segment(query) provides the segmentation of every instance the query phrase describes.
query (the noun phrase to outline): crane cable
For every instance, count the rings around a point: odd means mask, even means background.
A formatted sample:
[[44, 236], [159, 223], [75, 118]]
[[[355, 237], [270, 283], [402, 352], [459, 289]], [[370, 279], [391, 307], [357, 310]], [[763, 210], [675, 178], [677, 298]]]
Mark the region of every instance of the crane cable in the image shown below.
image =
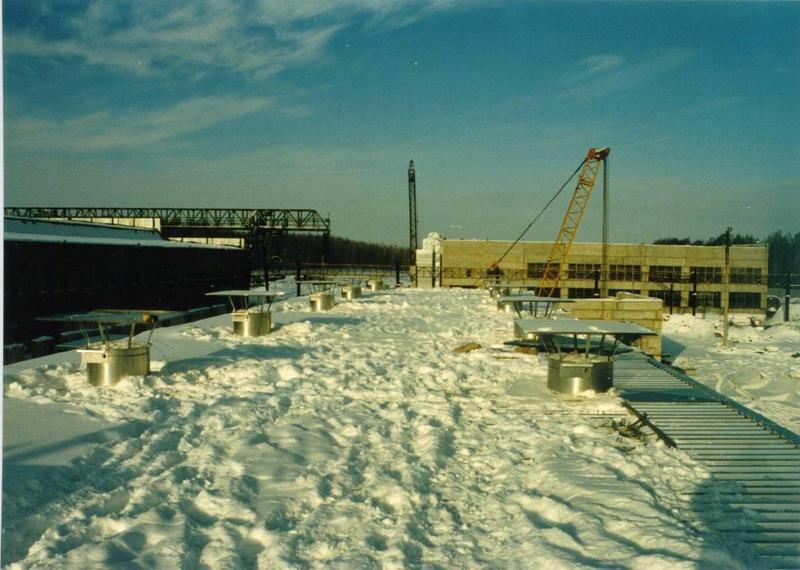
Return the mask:
[[514, 247], [524, 236], [552, 203], [581, 169], [588, 159], [584, 159], [570, 176], [550, 200], [546, 204], [539, 213], [528, 225], [525, 229], [516, 239], [500, 258], [500, 259], [491, 265], [491, 269], [496, 269]]

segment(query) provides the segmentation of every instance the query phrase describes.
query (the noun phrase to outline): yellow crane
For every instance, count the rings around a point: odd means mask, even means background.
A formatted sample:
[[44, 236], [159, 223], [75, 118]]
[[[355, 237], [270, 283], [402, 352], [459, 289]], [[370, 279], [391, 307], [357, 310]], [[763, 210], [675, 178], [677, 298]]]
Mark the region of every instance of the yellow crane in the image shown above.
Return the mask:
[[557, 237], [554, 243], [545, 265], [544, 271], [538, 286], [537, 295], [553, 297], [558, 288], [562, 272], [565, 268], [570, 250], [584, 214], [586, 206], [593, 190], [601, 162], [605, 161], [610, 151], [608, 147], [599, 149], [591, 148], [583, 162], [580, 172], [579, 179]]

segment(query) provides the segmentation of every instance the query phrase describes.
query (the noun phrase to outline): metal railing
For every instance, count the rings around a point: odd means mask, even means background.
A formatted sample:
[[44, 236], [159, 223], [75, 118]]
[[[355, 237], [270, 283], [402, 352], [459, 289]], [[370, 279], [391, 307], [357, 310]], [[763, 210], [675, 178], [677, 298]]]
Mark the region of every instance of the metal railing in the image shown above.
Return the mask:
[[299, 264], [284, 264], [280, 266], [280, 271], [287, 275], [296, 274], [299, 268], [301, 275], [312, 275], [324, 278], [349, 277], [373, 277], [395, 275], [398, 271], [407, 272], [407, 266], [388, 265], [325, 264], [321, 263], [316, 264], [306, 263]]
[[[700, 278], [696, 272], [682, 272], [679, 276], [675, 271], [668, 275], [657, 273], [653, 275], [643, 267], [636, 280], [614, 279], [619, 275], [608, 272], [608, 290], [627, 290], [637, 292], [645, 291], [649, 294], [663, 299], [665, 308], [671, 310], [679, 308], [689, 308], [702, 311], [717, 310], [721, 308], [722, 280]], [[427, 286], [445, 286], [484, 287], [488, 284], [503, 284], [530, 289], [538, 288], [541, 278], [541, 272], [532, 272], [525, 268], [492, 269], [481, 267], [416, 266], [411, 268], [412, 281]], [[761, 274], [751, 275], [746, 279], [731, 280], [731, 285], [739, 287], [739, 291], [730, 291], [730, 308], [761, 310], [770, 294], [765, 288], [778, 284], [782, 285], [780, 295], [773, 291], [772, 296], [778, 296], [786, 308], [785, 296], [791, 296], [793, 291], [800, 291], [800, 274]], [[588, 271], [582, 269], [578, 271], [566, 267], [561, 270], [561, 286], [578, 290], [569, 294], [575, 297], [598, 296], [604, 274], [600, 270]], [[746, 295], [759, 295], [757, 305]], [[688, 293], [686, 305], [681, 301], [682, 293]], [[592, 294], [587, 294], [588, 290], [593, 290]]]
[[[619, 283], [635, 283], [647, 288], [669, 289], [670, 285], [693, 285], [696, 281], [697, 285], [722, 285], [722, 279], [703, 279], [691, 273], [683, 273], [679, 275], [663, 276], [659, 274], [652, 275], [643, 268], [636, 279], [620, 278], [619, 274], [610, 271], [604, 274], [600, 271], [575, 273], [567, 268], [562, 268], [560, 282], [572, 282], [581, 281], [588, 284], [603, 280], [603, 276], [607, 276], [607, 281]], [[530, 272], [523, 268], [501, 268], [497, 273], [486, 267], [447, 267], [435, 267], [436, 273], [446, 280], [472, 280], [474, 285], [478, 286], [488, 283], [502, 282], [529, 283], [533, 286], [538, 285], [542, 276], [542, 272]], [[789, 281], [792, 289], [800, 288], [800, 274], [778, 274], [770, 273], [746, 278], [731, 279], [730, 284], [736, 285], [773, 286], [783, 287]], [[430, 277], [433, 269], [429, 266], [417, 266], [416, 270], [420, 276]]]

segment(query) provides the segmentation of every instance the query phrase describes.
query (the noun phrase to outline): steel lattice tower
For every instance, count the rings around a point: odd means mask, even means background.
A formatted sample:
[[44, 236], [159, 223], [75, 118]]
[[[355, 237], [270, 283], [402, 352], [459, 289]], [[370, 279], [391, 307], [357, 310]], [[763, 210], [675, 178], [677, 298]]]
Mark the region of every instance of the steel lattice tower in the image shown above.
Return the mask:
[[410, 240], [409, 265], [414, 265], [415, 261], [415, 252], [418, 247], [417, 230], [416, 194], [416, 188], [414, 162], [411, 159], [408, 172], [409, 206]]

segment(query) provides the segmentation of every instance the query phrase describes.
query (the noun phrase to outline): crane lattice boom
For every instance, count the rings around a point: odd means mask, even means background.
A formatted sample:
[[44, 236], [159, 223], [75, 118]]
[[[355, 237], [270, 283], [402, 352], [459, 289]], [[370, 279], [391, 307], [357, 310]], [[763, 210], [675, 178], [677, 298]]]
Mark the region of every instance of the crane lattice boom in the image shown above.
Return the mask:
[[591, 195], [601, 163], [609, 154], [610, 148], [595, 149], [591, 148], [585, 159], [579, 176], [579, 180], [556, 239], [546, 262], [544, 271], [538, 287], [538, 294], [544, 296], [553, 296], [559, 285], [561, 273], [565, 268], [567, 259], [575, 236], [578, 230], [585, 211], [586, 206]]
[[411, 159], [408, 171], [409, 206], [410, 239], [409, 252], [409, 266], [414, 265], [415, 263], [416, 250], [418, 247], [418, 238], [417, 236], [418, 228], [416, 202], [416, 190], [414, 162]]

